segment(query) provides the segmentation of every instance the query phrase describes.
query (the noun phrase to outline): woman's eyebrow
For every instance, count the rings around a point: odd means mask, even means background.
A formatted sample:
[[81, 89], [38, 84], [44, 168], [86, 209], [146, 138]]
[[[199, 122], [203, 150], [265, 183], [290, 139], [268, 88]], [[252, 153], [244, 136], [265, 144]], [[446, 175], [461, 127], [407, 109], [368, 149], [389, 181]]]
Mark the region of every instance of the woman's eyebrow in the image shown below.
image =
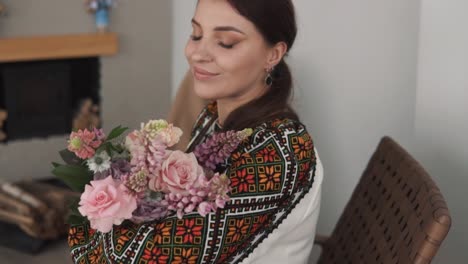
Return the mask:
[[216, 27], [215, 26], [214, 31], [234, 31], [242, 34], [245, 35], [245, 33], [238, 29], [234, 27], [230, 26], [218, 26], [220, 27]]
[[[234, 27], [230, 26], [219, 26], [214, 28], [214, 31], [232, 31], [237, 32], [241, 34], [246, 35], [244, 32]], [[192, 23], [200, 27], [201, 27], [200, 23], [199, 23], [194, 19], [192, 19]]]

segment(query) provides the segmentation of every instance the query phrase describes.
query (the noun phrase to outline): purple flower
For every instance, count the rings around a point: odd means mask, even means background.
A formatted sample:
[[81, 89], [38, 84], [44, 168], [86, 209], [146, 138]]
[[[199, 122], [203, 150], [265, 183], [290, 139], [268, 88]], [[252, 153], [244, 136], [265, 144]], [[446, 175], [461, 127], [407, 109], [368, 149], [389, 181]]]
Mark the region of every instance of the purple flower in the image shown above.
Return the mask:
[[104, 129], [101, 129], [93, 128], [93, 132], [94, 132], [98, 140], [103, 141], [106, 139], [106, 136], [103, 130]]
[[223, 162], [227, 158], [231, 155], [231, 154], [237, 147], [242, 141], [252, 134], [252, 129], [245, 129], [239, 132], [233, 131], [229, 131], [225, 132], [215, 133], [209, 138], [204, 142], [196, 146], [194, 153], [196, 156], [199, 163], [204, 167], [215, 171], [217, 165]]
[[130, 173], [131, 171], [131, 166], [129, 162], [127, 160], [123, 159], [118, 159], [114, 161], [113, 161], [111, 165], [111, 169], [112, 173], [114, 179], [121, 179], [122, 175], [126, 175]]
[[110, 168], [109, 170], [107, 170], [100, 172], [96, 172], [94, 175], [93, 179], [96, 180], [102, 180], [106, 178], [108, 176], [112, 174], [112, 172]]
[[139, 201], [138, 200], [138, 205], [136, 210], [133, 212], [133, 216], [132, 221], [136, 223], [140, 223], [160, 219], [166, 216], [168, 212], [167, 208], [161, 201], [144, 199]]
[[189, 194], [185, 194], [183, 195], [179, 193], [176, 194], [172, 193], [166, 194], [162, 204], [166, 205], [168, 210], [171, 211], [176, 212], [178, 218], [181, 219], [185, 213], [193, 212], [197, 208], [199, 204], [205, 200], [207, 194], [203, 192], [196, 189], [191, 189]]

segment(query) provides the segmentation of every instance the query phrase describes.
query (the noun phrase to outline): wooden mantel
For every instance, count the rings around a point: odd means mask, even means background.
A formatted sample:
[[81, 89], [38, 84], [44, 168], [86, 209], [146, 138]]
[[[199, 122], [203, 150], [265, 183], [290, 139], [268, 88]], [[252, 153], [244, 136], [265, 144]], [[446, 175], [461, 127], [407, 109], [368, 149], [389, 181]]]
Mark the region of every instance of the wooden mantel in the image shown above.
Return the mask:
[[99, 56], [113, 55], [117, 53], [118, 49], [118, 41], [116, 33], [89, 33], [87, 34], [59, 35], [51, 36], [24, 37], [12, 38], [0, 38], [0, 63], [5, 62], [33, 61], [34, 60], [60, 59]]

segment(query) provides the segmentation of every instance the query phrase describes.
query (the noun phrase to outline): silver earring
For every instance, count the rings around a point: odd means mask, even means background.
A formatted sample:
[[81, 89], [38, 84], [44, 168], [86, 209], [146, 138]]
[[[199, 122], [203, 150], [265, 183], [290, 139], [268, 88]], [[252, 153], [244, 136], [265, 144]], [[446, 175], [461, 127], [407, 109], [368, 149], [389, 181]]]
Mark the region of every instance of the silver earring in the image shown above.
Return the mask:
[[271, 67], [273, 68], [267, 70], [267, 74], [264, 81], [267, 86], [271, 86], [273, 82], [273, 78], [271, 74], [274, 69], [274, 67]]

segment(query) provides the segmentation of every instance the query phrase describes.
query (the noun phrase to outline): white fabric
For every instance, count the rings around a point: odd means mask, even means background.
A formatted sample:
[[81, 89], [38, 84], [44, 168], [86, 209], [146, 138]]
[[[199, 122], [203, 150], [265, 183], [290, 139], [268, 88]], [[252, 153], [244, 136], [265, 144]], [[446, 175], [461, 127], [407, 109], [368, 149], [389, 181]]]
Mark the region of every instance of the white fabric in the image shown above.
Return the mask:
[[312, 187], [309, 191], [280, 225], [245, 259], [240, 263], [245, 264], [281, 264], [285, 263], [292, 264], [303, 264], [307, 263], [312, 250], [320, 208], [321, 192], [321, 188], [323, 177], [323, 167], [318, 154], [317, 149], [315, 149], [316, 159], [316, 169], [314, 181]]

